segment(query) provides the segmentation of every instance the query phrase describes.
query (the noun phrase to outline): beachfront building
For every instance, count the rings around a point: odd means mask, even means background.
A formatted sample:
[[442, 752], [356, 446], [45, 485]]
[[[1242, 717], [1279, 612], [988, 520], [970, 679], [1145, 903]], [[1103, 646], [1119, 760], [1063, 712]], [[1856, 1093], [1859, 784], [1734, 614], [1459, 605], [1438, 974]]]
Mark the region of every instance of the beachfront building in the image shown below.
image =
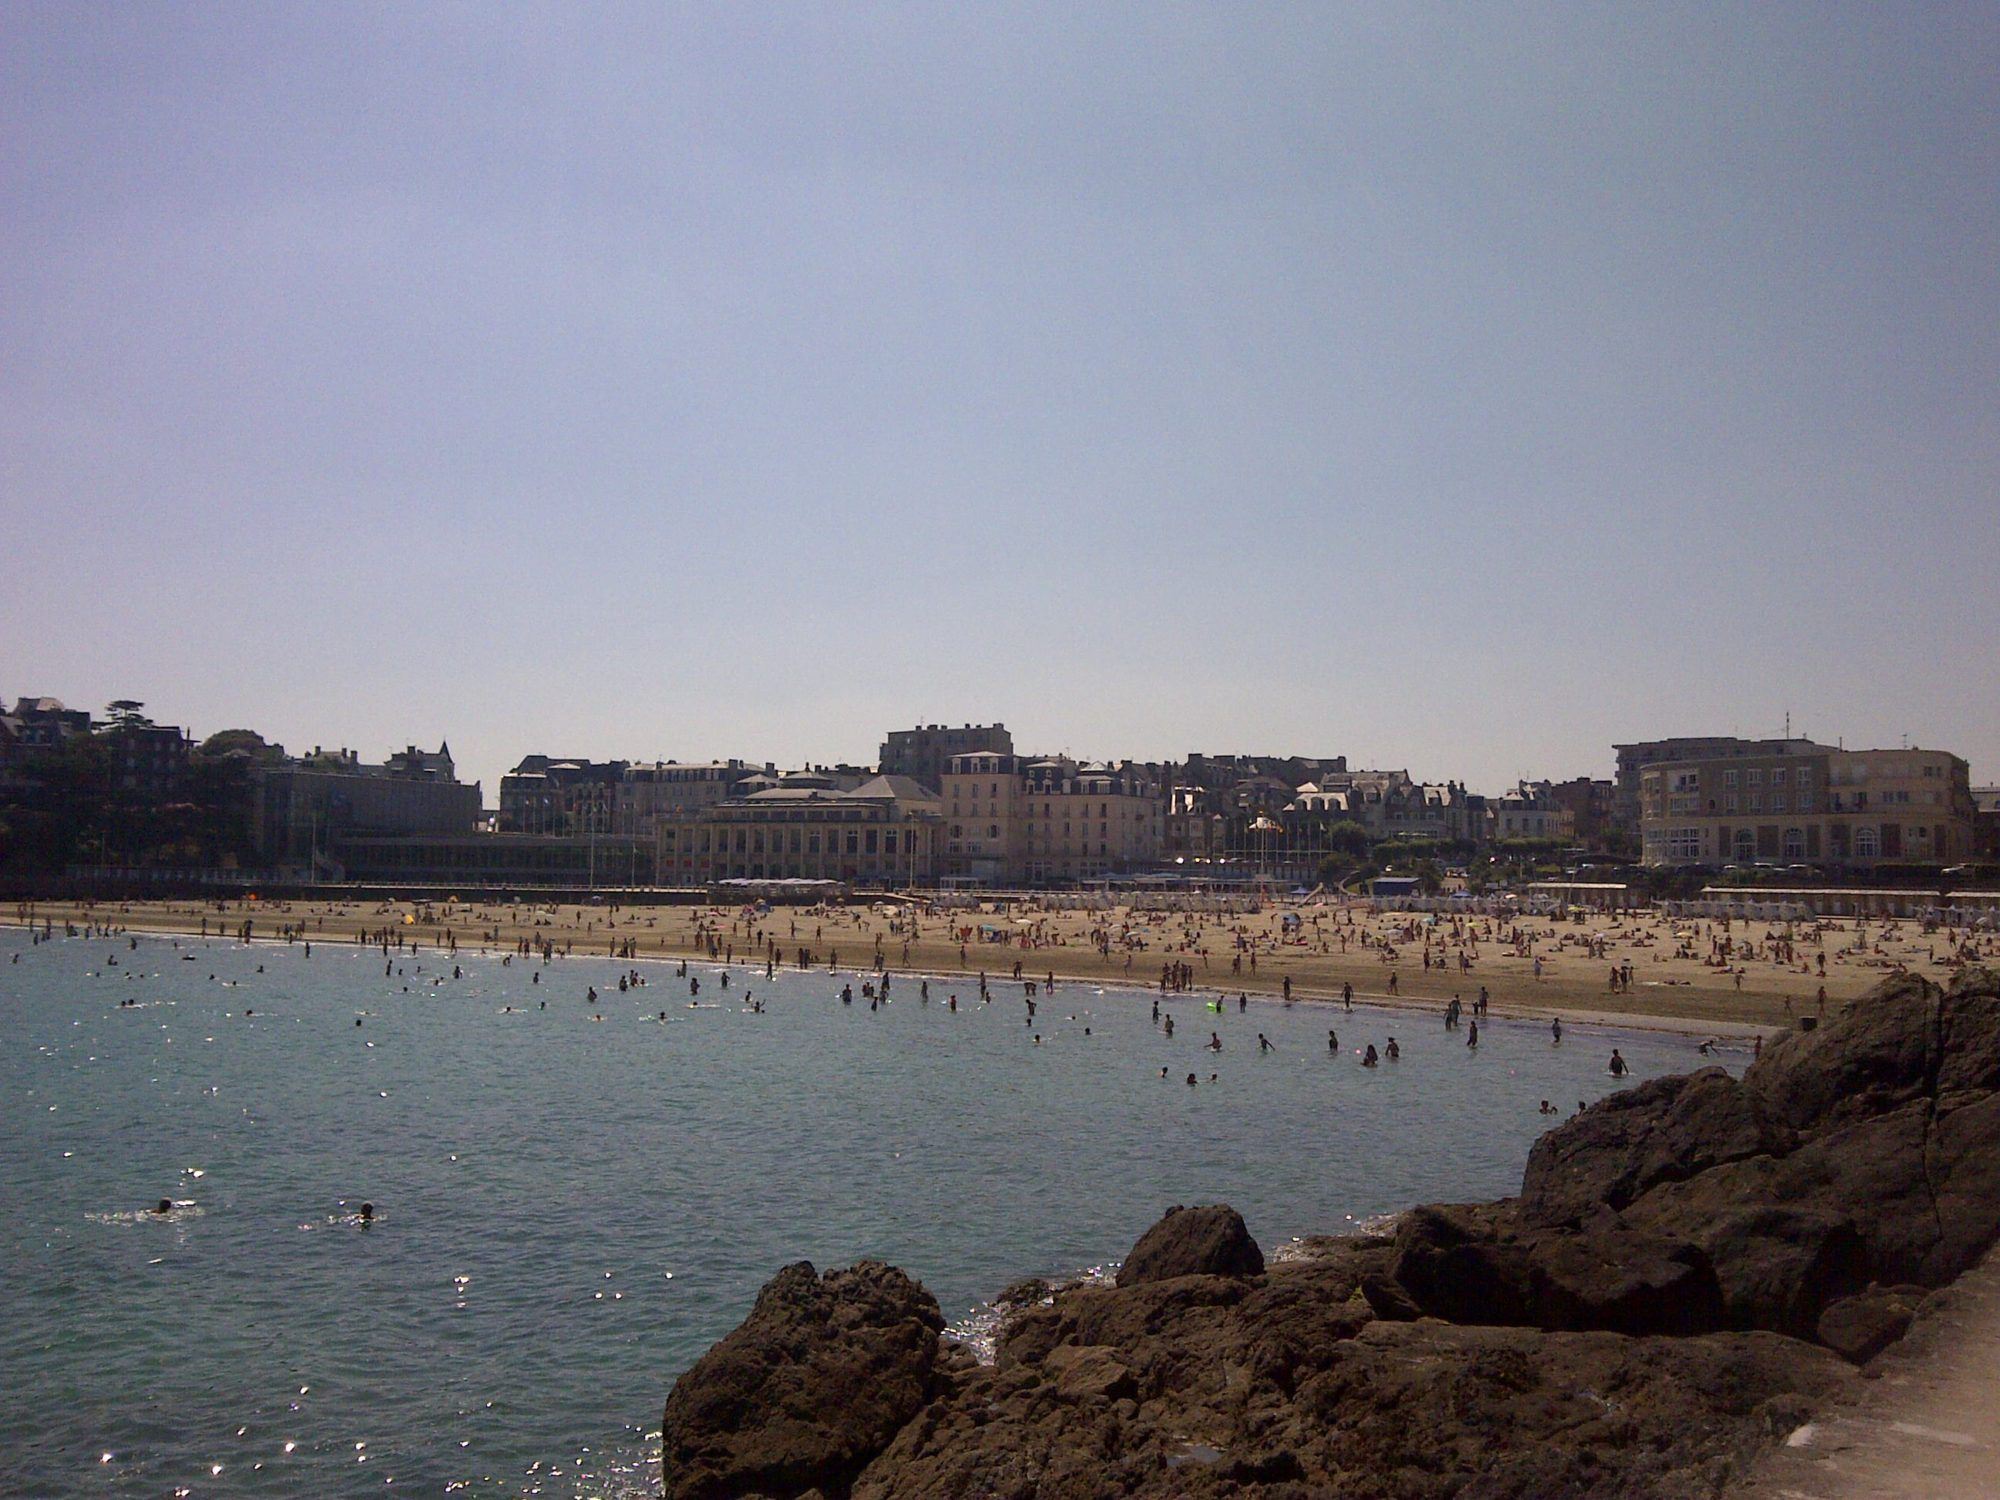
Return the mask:
[[1819, 747], [1807, 754], [1788, 741], [1761, 756], [1730, 752], [1714, 757], [1648, 764], [1640, 774], [1642, 860], [1652, 866], [1805, 865], [1864, 871], [1880, 866], [1957, 864], [1974, 855], [1976, 812], [1966, 761], [1948, 752], [1910, 748], [1849, 751]]
[[1067, 757], [1024, 758], [990, 751], [953, 756], [944, 775], [941, 800], [946, 824], [942, 876], [955, 883], [990, 885], [1068, 884], [1150, 871], [1158, 864], [1163, 848], [1164, 810], [1160, 786], [1147, 769], [1129, 762], [1079, 762]]
[[1292, 763], [1290, 769], [1317, 768], [1313, 779], [1287, 784], [1277, 772], [1285, 767], [1249, 769], [1230, 786], [1216, 787], [1177, 779], [1167, 797], [1165, 863], [1189, 879], [1315, 884], [1328, 857], [1351, 855], [1355, 827], [1368, 843], [1395, 839], [1455, 842], [1481, 839], [1485, 831], [1485, 801], [1455, 782], [1420, 783], [1406, 771], [1349, 771], [1342, 760]]
[[622, 761], [594, 762], [584, 758], [562, 758], [533, 754], [527, 756], [500, 780], [497, 830], [510, 833], [553, 834], [611, 833], [619, 788], [629, 763]]
[[1159, 786], [1143, 769], [1127, 763], [1079, 763], [1059, 756], [1030, 762], [1022, 770], [1017, 870], [1024, 881], [1032, 885], [1075, 882], [1148, 871], [1158, 862], [1162, 846], [1163, 820]]
[[1569, 816], [1570, 830], [1566, 836], [1587, 850], [1602, 851], [1610, 847], [1616, 834], [1615, 813], [1616, 786], [1612, 780], [1577, 777], [1566, 781], [1540, 783], [1546, 786], [1550, 800]]
[[1460, 782], [1419, 783], [1406, 770], [1329, 773], [1316, 782], [1299, 788], [1294, 810], [1357, 823], [1376, 841], [1396, 838], [1445, 841], [1479, 840], [1485, 833], [1483, 801], [1470, 795]]
[[1680, 737], [1615, 745], [1616, 765], [1612, 811], [1614, 827], [1631, 837], [1637, 837], [1642, 819], [1642, 774], [1646, 767], [1658, 764], [1714, 760], [1821, 754], [1831, 748], [1803, 738], [1747, 740], [1732, 736]]
[[447, 744], [432, 753], [410, 746], [379, 764], [362, 763], [355, 751], [315, 749], [309, 756], [252, 762], [252, 837], [260, 860], [270, 867], [297, 867], [308, 875], [335, 873], [341, 840], [360, 837], [471, 835], [481, 814], [481, 788], [459, 782]]
[[11, 711], [0, 714], [0, 795], [27, 789], [35, 783], [35, 769], [50, 759], [67, 742], [91, 734], [92, 720], [89, 711], [68, 709], [60, 699], [46, 696], [28, 697], [20, 697]]
[[1575, 816], [1558, 798], [1553, 783], [1521, 781], [1513, 788], [1487, 800], [1490, 836], [1496, 841], [1527, 840], [1568, 842], [1575, 837]]
[[719, 803], [734, 795], [739, 784], [758, 770], [740, 758], [717, 762], [683, 763], [672, 761], [638, 762], [627, 764], [612, 793], [611, 829], [621, 836], [651, 840], [662, 817], [675, 817]]
[[834, 774], [801, 773], [780, 778], [748, 777], [740, 794], [684, 814], [662, 817], [656, 828], [656, 878], [667, 885], [706, 886], [725, 880], [828, 880], [855, 886], [904, 887], [933, 884], [936, 875], [942, 822], [937, 795], [907, 776], [875, 776], [849, 788]]
[[651, 842], [661, 820], [678, 818], [733, 797], [758, 784], [776, 784], [772, 766], [757, 767], [741, 759], [702, 763], [596, 761], [530, 754], [501, 779], [497, 826], [501, 832], [543, 834], [610, 834]]
[[880, 749], [880, 774], [907, 777], [935, 792], [941, 790], [945, 772], [953, 756], [977, 752], [1011, 757], [1014, 749], [1011, 733], [1000, 722], [989, 725], [966, 725], [955, 727], [934, 724], [888, 732]]
[[1971, 789], [1975, 808], [1975, 858], [1985, 862], [2000, 861], [2000, 786], [1977, 786]]

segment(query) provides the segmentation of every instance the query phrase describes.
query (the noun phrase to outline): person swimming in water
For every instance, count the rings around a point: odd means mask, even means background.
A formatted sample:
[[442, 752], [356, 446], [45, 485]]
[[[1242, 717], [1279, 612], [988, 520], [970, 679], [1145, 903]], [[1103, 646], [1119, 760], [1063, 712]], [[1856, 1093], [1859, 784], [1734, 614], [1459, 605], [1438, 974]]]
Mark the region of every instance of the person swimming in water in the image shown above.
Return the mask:
[[1222, 1044], [1217, 1033], [1212, 1032], [1210, 1041], [1206, 1046], [1208, 1050], [1218, 1051], [1222, 1050]]
[[164, 1198], [150, 1211], [156, 1215], [165, 1215], [170, 1214], [174, 1206], [170, 1199]]
[[1362, 1059], [1362, 1066], [1371, 1068], [1377, 1066], [1378, 1060], [1377, 1050], [1373, 1044], [1367, 1044]]
[[1330, 1053], [1337, 1053], [1339, 1049], [1338, 1039], [1335, 1031], [1330, 1028], [1328, 1032], [1328, 1049]]
[[1268, 1039], [1263, 1033], [1258, 1033], [1258, 1040], [1260, 1052], [1268, 1052], [1273, 1050], [1273, 1046]]
[[363, 1224], [373, 1222], [374, 1214], [372, 1202], [365, 1202], [360, 1206], [359, 1219]]
[[1613, 1048], [1608, 1065], [1608, 1070], [1614, 1078], [1628, 1076], [1629, 1068], [1618, 1049]]
[[1390, 1037], [1387, 1042], [1386, 1055], [1391, 1061], [1400, 1058], [1400, 1047], [1395, 1037]]
[[1198, 1080], [1197, 1075], [1193, 1072], [1187, 1073], [1186, 1082], [1188, 1086], [1198, 1086]]

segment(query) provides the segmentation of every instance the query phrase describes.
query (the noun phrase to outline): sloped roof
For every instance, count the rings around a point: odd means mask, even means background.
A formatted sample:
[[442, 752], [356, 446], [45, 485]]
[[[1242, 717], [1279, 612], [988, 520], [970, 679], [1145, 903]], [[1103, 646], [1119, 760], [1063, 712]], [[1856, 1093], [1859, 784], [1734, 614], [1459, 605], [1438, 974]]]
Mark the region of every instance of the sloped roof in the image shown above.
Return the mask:
[[908, 776], [887, 774], [876, 776], [857, 787], [848, 795], [858, 798], [875, 798], [892, 797], [898, 800], [939, 801], [939, 797], [921, 783]]

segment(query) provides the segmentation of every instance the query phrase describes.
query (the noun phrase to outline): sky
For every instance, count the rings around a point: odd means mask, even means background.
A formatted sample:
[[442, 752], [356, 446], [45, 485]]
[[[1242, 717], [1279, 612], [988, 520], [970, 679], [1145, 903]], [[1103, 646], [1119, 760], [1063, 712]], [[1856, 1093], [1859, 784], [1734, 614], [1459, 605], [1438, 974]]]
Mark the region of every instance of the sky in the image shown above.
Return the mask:
[[1776, 734], [1953, 749], [2000, 781], [2000, 16], [1992, 4], [605, 6], [10, 5], [0, 19], [0, 694], [142, 700], [160, 721], [383, 754], [444, 739], [488, 797], [520, 755], [870, 763], [890, 727], [1004, 720], [1025, 752], [1166, 760], [1195, 751], [1329, 755], [1494, 792], [1522, 777], [1610, 775], [1613, 743], [1676, 734]]

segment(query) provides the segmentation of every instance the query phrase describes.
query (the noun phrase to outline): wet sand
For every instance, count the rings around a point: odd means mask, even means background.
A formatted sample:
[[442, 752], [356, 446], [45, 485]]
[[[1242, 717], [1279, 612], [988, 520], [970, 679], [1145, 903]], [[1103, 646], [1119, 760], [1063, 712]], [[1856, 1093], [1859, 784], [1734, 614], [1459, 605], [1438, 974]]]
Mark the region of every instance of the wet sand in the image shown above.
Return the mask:
[[[1086, 981], [1158, 990], [1163, 965], [1187, 965], [1191, 994], [1280, 994], [1288, 977], [1296, 1001], [1338, 1000], [1344, 984], [1369, 1003], [1431, 1008], [1458, 996], [1468, 1008], [1484, 986], [1494, 1014], [1544, 1016], [1726, 1036], [1767, 1033], [1818, 1010], [1821, 987], [1831, 1008], [1902, 970], [1947, 980], [1955, 959], [1952, 936], [1911, 923], [1833, 920], [1812, 924], [1672, 919], [1655, 912], [1596, 914], [1572, 920], [1373, 912], [1365, 902], [1265, 906], [1253, 912], [1169, 912], [1139, 909], [938, 908], [904, 899], [807, 908], [542, 906], [520, 903], [315, 902], [303, 901], [39, 903], [33, 918], [156, 932], [233, 935], [247, 919], [260, 940], [297, 926], [314, 942], [347, 943], [384, 929], [429, 949], [455, 943], [463, 953], [512, 951], [522, 939], [578, 956], [663, 959], [716, 956], [746, 969], [761, 968], [773, 946], [779, 968], [795, 968], [800, 947], [810, 950], [815, 966], [975, 981], [982, 972], [997, 990], [1020, 980]], [[1610, 984], [1613, 964], [1631, 966], [1630, 988]], [[1977, 938], [1982, 956], [2000, 959], [2000, 938]], [[0, 916], [23, 922], [27, 909], [15, 906]]]

